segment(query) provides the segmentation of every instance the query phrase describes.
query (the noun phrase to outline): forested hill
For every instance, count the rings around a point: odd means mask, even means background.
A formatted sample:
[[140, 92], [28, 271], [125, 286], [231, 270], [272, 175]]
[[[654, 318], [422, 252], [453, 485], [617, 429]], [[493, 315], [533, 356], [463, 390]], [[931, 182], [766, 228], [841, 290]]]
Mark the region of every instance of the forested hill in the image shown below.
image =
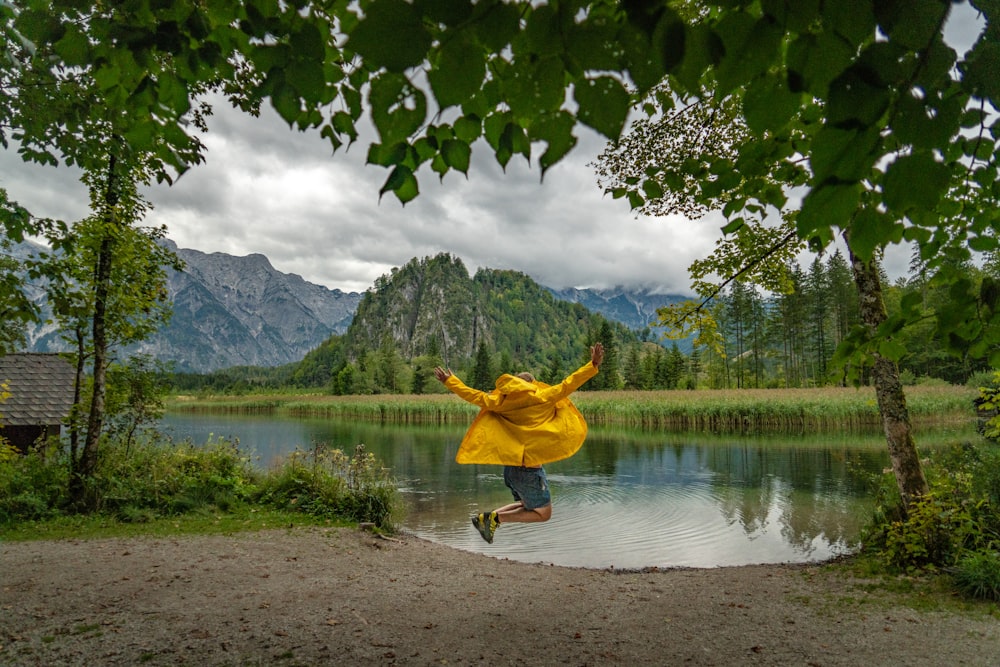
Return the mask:
[[[400, 363], [407, 362], [425, 369], [433, 363], [442, 363], [456, 369], [489, 368], [489, 373], [530, 370], [542, 377], [559, 376], [581, 364], [587, 356], [587, 345], [604, 337], [623, 342], [636, 340], [636, 334], [622, 324], [609, 321], [581, 305], [557, 299], [552, 292], [521, 272], [480, 268], [473, 277], [459, 258], [446, 254], [411, 261], [376, 280], [374, 287], [363, 295], [347, 332], [335, 343], [329, 342], [303, 360], [298, 378], [314, 377], [318, 369], [350, 365], [361, 371], [376, 364], [385, 365], [385, 356], [398, 356]], [[490, 358], [483, 364], [483, 354]]]

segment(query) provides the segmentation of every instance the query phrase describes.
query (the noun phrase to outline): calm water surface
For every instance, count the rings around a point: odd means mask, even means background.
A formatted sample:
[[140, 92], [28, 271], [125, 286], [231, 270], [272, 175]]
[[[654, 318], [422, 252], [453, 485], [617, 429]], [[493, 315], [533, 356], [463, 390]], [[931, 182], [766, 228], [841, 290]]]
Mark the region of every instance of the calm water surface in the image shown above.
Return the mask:
[[404, 530], [429, 540], [497, 557], [570, 566], [630, 568], [683, 566], [698, 567], [824, 560], [854, 550], [869, 503], [866, 476], [882, 470], [889, 462], [881, 435], [843, 437], [815, 436], [770, 438], [613, 430], [592, 427], [582, 450], [571, 459], [546, 466], [553, 493], [553, 518], [545, 524], [500, 526], [493, 545], [486, 544], [471, 525], [470, 515], [510, 502], [500, 466], [469, 466], [453, 463], [465, 426], [397, 426], [300, 418], [171, 414], [164, 418], [164, 428], [176, 439], [204, 443], [211, 437], [238, 438], [240, 447], [265, 468], [294, 450], [325, 444], [351, 453], [360, 442], [392, 471], [409, 504]]

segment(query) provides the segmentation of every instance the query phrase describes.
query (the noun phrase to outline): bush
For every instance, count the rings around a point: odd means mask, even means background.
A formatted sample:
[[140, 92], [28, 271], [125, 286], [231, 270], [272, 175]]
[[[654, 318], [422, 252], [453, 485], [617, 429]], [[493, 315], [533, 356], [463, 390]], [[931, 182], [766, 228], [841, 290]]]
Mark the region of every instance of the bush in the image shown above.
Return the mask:
[[994, 447], [965, 444], [935, 452], [923, 465], [930, 489], [928, 494], [911, 504], [908, 512], [903, 512], [892, 474], [883, 475], [876, 495], [876, 504], [872, 519], [863, 536], [864, 550], [893, 571], [934, 570], [960, 571], [972, 566], [963, 564], [970, 558], [995, 553], [1000, 543], [1000, 455]]
[[[350, 458], [340, 450], [316, 447], [311, 453], [296, 452], [279, 467], [264, 474], [252, 468], [249, 458], [241, 454], [236, 443], [221, 438], [196, 447], [189, 441], [178, 443], [154, 434], [149, 438], [127, 444], [120, 440], [102, 441], [95, 473], [86, 483], [86, 491], [96, 514], [110, 516], [123, 523], [146, 523], [158, 518], [200, 512], [226, 512], [254, 503], [315, 516], [373, 523], [381, 529], [393, 530], [401, 512], [401, 496], [387, 473], [361, 445]], [[59, 445], [49, 450], [0, 459], [0, 526], [59, 517], [68, 506], [69, 456]]]
[[353, 457], [349, 457], [338, 449], [329, 449], [318, 446], [309, 452], [295, 451], [282, 464], [263, 478], [255, 500], [276, 509], [297, 511], [316, 516], [337, 516], [361, 522], [370, 522], [382, 529], [393, 530], [398, 521], [402, 506], [398, 490], [385, 469], [378, 464], [373, 454], [365, 452], [365, 445], [358, 445]]
[[68, 462], [58, 449], [47, 448], [37, 449], [33, 448], [29, 453], [0, 459], [0, 525], [10, 525], [22, 521], [44, 520], [59, 515], [66, 501], [66, 491], [68, 487]]
[[89, 480], [88, 491], [98, 512], [111, 515], [122, 521], [146, 521], [159, 516], [174, 516], [195, 511], [227, 511], [236, 505], [245, 503], [253, 491], [258, 475], [250, 465], [249, 458], [240, 453], [235, 443], [221, 438], [208, 441], [204, 446], [195, 446], [189, 441], [178, 443], [156, 436], [128, 446], [119, 441], [102, 443], [98, 465], [93, 479]]
[[1000, 601], [1000, 556], [995, 552], [988, 553], [972, 553], [960, 559], [952, 572], [953, 579], [957, 588], [964, 594], [973, 598]]

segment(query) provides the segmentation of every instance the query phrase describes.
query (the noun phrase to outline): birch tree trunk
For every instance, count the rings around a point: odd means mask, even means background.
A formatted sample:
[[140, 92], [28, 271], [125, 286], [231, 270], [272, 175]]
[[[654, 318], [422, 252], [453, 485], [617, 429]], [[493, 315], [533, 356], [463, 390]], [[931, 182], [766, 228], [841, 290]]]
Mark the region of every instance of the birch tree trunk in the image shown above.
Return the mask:
[[[912, 427], [897, 364], [875, 351], [872, 378], [876, 392], [877, 402], [887, 442], [892, 467], [901, 496], [903, 509], [907, 511], [913, 501], [927, 493], [928, 487], [920, 462], [912, 432]], [[859, 297], [861, 322], [872, 334], [887, 318], [877, 260], [862, 261], [850, 251], [850, 244], [847, 238], [853, 275]]]

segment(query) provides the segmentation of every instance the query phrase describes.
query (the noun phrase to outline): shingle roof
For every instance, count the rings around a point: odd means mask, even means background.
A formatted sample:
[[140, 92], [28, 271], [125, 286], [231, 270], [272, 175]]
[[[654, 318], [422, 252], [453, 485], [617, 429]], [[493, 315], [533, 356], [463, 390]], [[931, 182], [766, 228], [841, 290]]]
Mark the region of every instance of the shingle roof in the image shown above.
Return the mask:
[[58, 424], [69, 412], [73, 402], [74, 379], [75, 371], [71, 364], [57, 354], [35, 354], [25, 353], [0, 356], [0, 383], [6, 383], [10, 396], [6, 401], [0, 404], [0, 424], [14, 426], [30, 426]]

